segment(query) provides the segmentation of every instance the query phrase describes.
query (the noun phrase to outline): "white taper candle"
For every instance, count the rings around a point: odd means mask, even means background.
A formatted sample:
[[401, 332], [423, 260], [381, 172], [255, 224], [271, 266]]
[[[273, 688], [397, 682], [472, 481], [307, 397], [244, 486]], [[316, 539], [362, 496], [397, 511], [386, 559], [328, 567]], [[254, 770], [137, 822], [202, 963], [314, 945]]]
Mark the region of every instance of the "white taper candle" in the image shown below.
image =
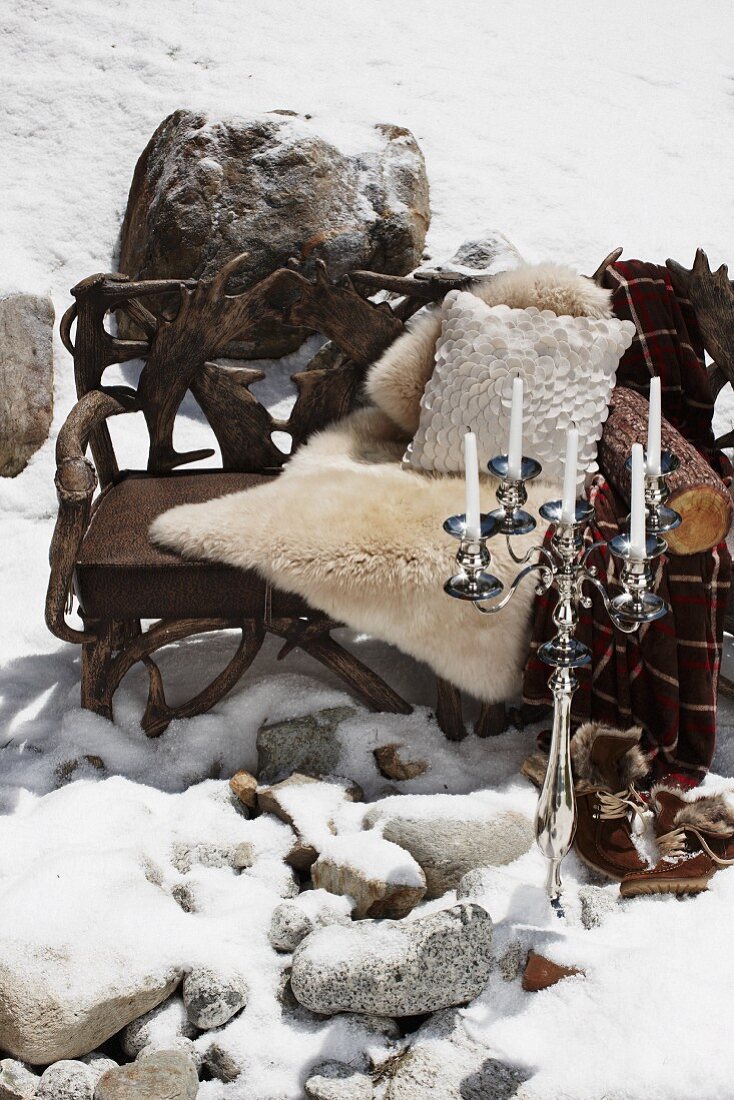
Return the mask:
[[661, 383], [659, 377], [653, 377], [650, 382], [648, 431], [647, 444], [647, 459], [646, 470], [649, 475], [658, 476], [661, 470]]
[[643, 448], [641, 444], [637, 443], [632, 446], [631, 492], [630, 531], [630, 556], [639, 561], [646, 556], [646, 550], [645, 510], [644, 487], [644, 461]]
[[467, 432], [464, 437], [465, 484], [466, 490], [466, 507], [465, 511], [466, 537], [472, 539], [478, 539], [481, 533], [480, 520], [479, 475], [476, 435], [472, 432]]
[[566, 523], [572, 523], [575, 519], [577, 476], [578, 438], [578, 431], [575, 427], [568, 430], [564, 474], [561, 522]]
[[523, 445], [522, 436], [523, 408], [523, 379], [517, 375], [513, 381], [511, 416], [508, 452], [508, 478], [512, 480], [520, 480], [522, 476], [522, 449]]

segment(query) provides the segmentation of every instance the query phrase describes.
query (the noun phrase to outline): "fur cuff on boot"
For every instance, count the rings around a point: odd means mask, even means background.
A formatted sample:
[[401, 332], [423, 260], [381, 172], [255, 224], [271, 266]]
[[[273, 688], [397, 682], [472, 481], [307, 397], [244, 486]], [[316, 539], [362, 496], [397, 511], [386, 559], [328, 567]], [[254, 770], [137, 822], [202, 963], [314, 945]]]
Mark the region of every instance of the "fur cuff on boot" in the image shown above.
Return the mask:
[[728, 838], [734, 836], [734, 807], [724, 793], [710, 794], [698, 794], [695, 798], [677, 788], [670, 788], [660, 784], [653, 788], [651, 795], [652, 802], [661, 790], [676, 795], [684, 803], [676, 813], [673, 822], [675, 827], [690, 826], [709, 836]]
[[582, 725], [571, 740], [571, 754], [576, 781], [584, 780], [593, 786], [608, 787], [608, 780], [604, 771], [595, 760], [594, 745], [598, 737], [617, 739], [634, 743], [616, 760], [619, 777], [619, 787], [624, 788], [643, 779], [650, 770], [649, 759], [639, 744], [642, 733], [641, 727], [632, 727], [627, 730], [622, 730], [599, 723], [591, 723]]

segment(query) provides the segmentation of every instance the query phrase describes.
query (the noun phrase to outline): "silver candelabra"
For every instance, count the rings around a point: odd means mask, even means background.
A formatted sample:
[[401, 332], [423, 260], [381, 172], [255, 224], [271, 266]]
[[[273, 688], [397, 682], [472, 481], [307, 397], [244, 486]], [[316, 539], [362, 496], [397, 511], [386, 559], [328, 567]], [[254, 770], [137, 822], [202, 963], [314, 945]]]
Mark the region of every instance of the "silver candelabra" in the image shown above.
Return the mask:
[[[644, 558], [633, 551], [628, 534], [584, 545], [584, 531], [594, 517], [594, 507], [583, 499], [576, 500], [574, 520], [564, 519], [560, 499], [542, 504], [538, 513], [553, 527], [549, 545], [533, 545], [521, 558], [514, 553], [511, 539], [534, 531], [537, 521], [523, 509], [527, 499], [526, 483], [541, 474], [541, 464], [524, 456], [519, 480], [509, 477], [507, 455], [492, 458], [487, 468], [500, 481], [496, 494], [499, 508], [481, 516], [478, 538], [467, 533], [465, 514], [446, 519], [444, 529], [458, 540], [457, 571], [443, 586], [450, 596], [471, 602], [483, 614], [497, 614], [508, 604], [518, 587], [528, 576], [535, 575], [538, 594], [555, 587], [559, 596], [552, 616], [557, 634], [539, 648], [540, 659], [554, 669], [548, 681], [554, 698], [553, 722], [549, 761], [537, 808], [535, 829], [537, 843], [549, 862], [547, 888], [552, 904], [560, 909], [561, 882], [560, 865], [572, 842], [575, 822], [575, 798], [570, 755], [571, 703], [578, 684], [575, 670], [591, 661], [591, 650], [575, 637], [578, 604], [590, 608], [592, 599], [582, 591], [586, 583], [598, 590], [614, 627], [625, 633], [633, 633], [643, 624], [662, 618], [670, 608], [654, 590], [653, 562], [668, 549], [663, 534], [681, 523], [680, 515], [665, 506], [668, 495], [666, 478], [679, 464], [671, 452], [662, 453], [660, 475], [645, 475], [646, 540]], [[504, 534], [512, 561], [521, 567], [503, 597], [503, 583], [489, 571], [491, 560], [488, 540]], [[588, 559], [593, 551], [606, 545], [619, 566], [619, 593], [611, 596]]]

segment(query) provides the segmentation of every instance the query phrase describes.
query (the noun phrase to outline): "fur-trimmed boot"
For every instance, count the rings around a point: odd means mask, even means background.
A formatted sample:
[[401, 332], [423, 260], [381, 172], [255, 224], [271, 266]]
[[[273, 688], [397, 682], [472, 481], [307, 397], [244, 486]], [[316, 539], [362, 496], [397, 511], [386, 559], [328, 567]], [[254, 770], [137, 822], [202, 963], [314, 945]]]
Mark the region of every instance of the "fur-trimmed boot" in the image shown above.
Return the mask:
[[624, 731], [597, 723], [587, 723], [579, 728], [571, 742], [571, 752], [576, 784], [577, 820], [574, 844], [577, 853], [584, 863], [612, 879], [621, 880], [630, 873], [644, 870], [648, 865], [637, 850], [633, 838], [633, 820], [647, 808], [635, 786], [649, 771], [649, 762], [639, 743], [642, 731], [638, 726]]
[[720, 869], [734, 865], [734, 809], [721, 793], [694, 797], [677, 789], [660, 784], [651, 791], [651, 807], [655, 816], [655, 829], [662, 857], [654, 867], [628, 875], [621, 883], [620, 890], [623, 898], [656, 893], [693, 894], [705, 891], [712, 876]]

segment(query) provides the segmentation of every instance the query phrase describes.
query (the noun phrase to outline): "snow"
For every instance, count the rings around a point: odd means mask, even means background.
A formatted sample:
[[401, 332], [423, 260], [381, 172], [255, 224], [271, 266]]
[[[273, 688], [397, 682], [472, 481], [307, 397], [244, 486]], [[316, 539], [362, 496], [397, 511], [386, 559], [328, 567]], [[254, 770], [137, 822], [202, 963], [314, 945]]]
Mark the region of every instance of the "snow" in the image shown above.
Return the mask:
[[[491, 224], [503, 230], [528, 260], [557, 259], [589, 272], [614, 245], [625, 244], [625, 256], [660, 261], [671, 255], [688, 265], [701, 244], [715, 266], [734, 256], [734, 227], [727, 201], [734, 181], [731, 50], [732, 9], [724, 0], [710, 0], [705, 10], [680, 0], [585, 5], [569, 0], [543, 6], [528, 0], [383, 1], [284, 0], [151, 0], [144, 6], [98, 0], [10, 0], [3, 10], [0, 187], [0, 293], [18, 289], [50, 294], [60, 319], [75, 281], [114, 266], [118, 234], [135, 160], [163, 116], [180, 107], [244, 114], [281, 107], [307, 113], [347, 151], [365, 144], [373, 121], [397, 122], [412, 129], [426, 155], [434, 216], [426, 253], [438, 259]], [[287, 884], [288, 827], [272, 819], [245, 820], [229, 798], [226, 776], [255, 767], [258, 726], [348, 701], [337, 682], [302, 654], [277, 664], [278, 642], [269, 640], [245, 680], [210, 714], [174, 724], [153, 742], [138, 727], [148, 677], [135, 668], [116, 695], [114, 724], [79, 709], [79, 649], [55, 641], [42, 622], [48, 551], [55, 513], [53, 437], [74, 399], [71, 361], [55, 336], [55, 423], [51, 438], [16, 480], [0, 479], [0, 864], [3, 940], [132, 946], [140, 959], [244, 968], [251, 1001], [220, 1036], [244, 1063], [243, 1084], [202, 1083], [201, 1100], [275, 1100], [300, 1096], [308, 1068], [327, 1057], [353, 1060], [376, 1039], [352, 1020], [319, 1021], [282, 1011], [274, 992], [284, 962], [266, 942], [270, 916]], [[734, 1065], [727, 1027], [734, 975], [729, 937], [734, 906], [734, 871], [718, 873], [708, 894], [696, 899], [644, 898], [624, 902], [591, 932], [580, 926], [578, 888], [592, 879], [572, 854], [564, 863], [568, 918], [559, 923], [545, 904], [542, 857], [536, 851], [488, 873], [485, 901], [494, 919], [497, 953], [519, 940], [587, 973], [533, 997], [495, 971], [485, 994], [464, 1012], [468, 1029], [494, 1055], [533, 1072], [522, 1093], [529, 1100], [729, 1100]], [[371, 752], [377, 745], [400, 741], [403, 759], [429, 759], [427, 773], [395, 787], [414, 796], [484, 792], [525, 813], [533, 795], [517, 773], [534, 731], [447, 743], [429, 715], [433, 688], [425, 669], [369, 638], [341, 637], [418, 706], [411, 717], [359, 713], [342, 727], [342, 769], [373, 801], [387, 793]], [[185, 698], [228, 660], [235, 635], [183, 642], [160, 655], [171, 701]], [[270, 371], [259, 392], [283, 415], [297, 358]], [[734, 776], [732, 713], [724, 710], [712, 789]], [[245, 839], [253, 845], [254, 865], [242, 873], [206, 862], [205, 851], [227, 850]], [[190, 403], [177, 429], [176, 446], [198, 446], [203, 426]], [[716, 433], [734, 427], [734, 396], [728, 387], [717, 403]], [[122, 445], [124, 463], [140, 464], [144, 435], [141, 423]], [[186, 885], [197, 909], [185, 914], [171, 892]], [[339, 828], [356, 837], [359, 823], [344, 803]], [[417, 914], [452, 903], [450, 895], [419, 908]]]

